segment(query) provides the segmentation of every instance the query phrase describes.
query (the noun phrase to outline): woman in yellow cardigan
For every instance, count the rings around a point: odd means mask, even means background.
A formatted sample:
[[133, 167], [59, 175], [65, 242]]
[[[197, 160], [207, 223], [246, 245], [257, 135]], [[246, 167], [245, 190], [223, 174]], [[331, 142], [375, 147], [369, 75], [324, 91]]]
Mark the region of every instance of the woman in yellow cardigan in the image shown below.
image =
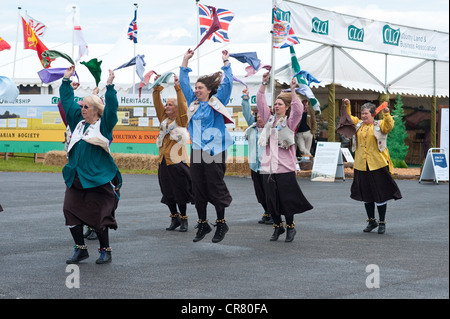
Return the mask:
[[192, 185], [190, 172], [188, 164], [189, 160], [186, 148], [186, 144], [189, 139], [189, 134], [187, 130], [188, 119], [186, 114], [187, 110], [187, 103], [179, 84], [178, 76], [174, 75], [174, 82], [177, 98], [168, 98], [165, 106], [161, 99], [161, 92], [164, 88], [160, 85], [153, 88], [153, 100], [160, 125], [160, 133], [157, 139], [156, 143], [159, 148], [158, 173], [158, 178], [162, 196], [161, 202], [167, 205], [170, 211], [171, 223], [165, 230], [173, 231], [180, 226], [179, 232], [186, 232], [188, 228], [187, 204], [193, 202], [192, 193]]
[[[348, 113], [356, 127], [356, 134], [353, 141], [353, 151], [355, 151], [354, 174], [354, 178], [351, 187], [351, 198], [360, 201], [364, 202], [366, 211], [368, 218], [368, 224], [363, 232], [369, 232], [378, 227], [378, 233], [382, 234], [385, 232], [387, 201], [391, 199], [397, 200], [402, 198], [401, 193], [396, 183], [392, 177], [393, 167], [386, 144], [387, 136], [394, 126], [394, 121], [387, 107], [383, 109], [384, 120], [375, 120], [376, 112], [376, 106], [371, 103], [365, 103], [361, 108], [361, 119], [351, 115], [350, 102], [348, 99], [344, 99], [344, 104]], [[379, 223], [375, 219], [375, 204], [379, 215]]]

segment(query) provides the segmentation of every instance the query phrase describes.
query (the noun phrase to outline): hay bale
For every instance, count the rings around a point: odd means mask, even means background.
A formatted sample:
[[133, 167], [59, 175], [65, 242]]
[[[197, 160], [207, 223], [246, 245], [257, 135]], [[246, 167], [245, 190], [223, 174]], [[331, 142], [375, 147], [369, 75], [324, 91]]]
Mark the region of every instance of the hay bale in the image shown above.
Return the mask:
[[66, 152], [64, 151], [50, 151], [45, 154], [43, 162], [44, 165], [53, 166], [60, 166], [62, 167], [67, 164], [68, 161], [66, 156]]

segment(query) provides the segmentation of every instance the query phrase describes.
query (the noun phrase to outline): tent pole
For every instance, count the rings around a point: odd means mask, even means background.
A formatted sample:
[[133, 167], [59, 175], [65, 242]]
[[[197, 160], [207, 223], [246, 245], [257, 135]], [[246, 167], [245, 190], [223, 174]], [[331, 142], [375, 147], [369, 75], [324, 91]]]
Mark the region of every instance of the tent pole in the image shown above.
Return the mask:
[[329, 86], [328, 91], [328, 142], [334, 142], [335, 140], [335, 121], [336, 117], [335, 106], [335, 46], [332, 46], [332, 82]]
[[431, 109], [430, 138], [430, 147], [432, 148], [436, 148], [436, 96], [436, 62], [437, 61], [433, 60], [433, 95], [431, 99]]
[[[270, 108], [272, 108], [274, 104], [275, 92], [275, 54], [273, 38], [273, 23], [274, 21], [272, 21], [271, 31], [270, 30], [271, 36], [271, 67], [272, 65], [270, 72], [271, 73], [270, 78], [270, 84], [271, 90], [270, 88], [271, 95]], [[276, 0], [272, 0], [272, 9], [271, 7], [272, 13], [272, 20], [273, 20], [273, 11], [276, 4]]]

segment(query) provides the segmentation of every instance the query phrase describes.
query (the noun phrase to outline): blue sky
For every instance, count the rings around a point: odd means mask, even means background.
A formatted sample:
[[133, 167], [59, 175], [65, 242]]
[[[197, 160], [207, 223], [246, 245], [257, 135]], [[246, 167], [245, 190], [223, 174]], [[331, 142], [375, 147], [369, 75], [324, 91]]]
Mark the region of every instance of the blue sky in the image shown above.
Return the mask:
[[[80, 21], [84, 36], [88, 43], [115, 43], [118, 37], [123, 36], [133, 16], [135, 3], [139, 4], [138, 14], [139, 42], [147, 44], [174, 44], [194, 47], [197, 43], [197, 12], [195, 0], [166, 0], [162, 1], [150, 0], [71, 0], [67, 1], [59, 0], [0, 0], [0, 36], [9, 42], [15, 42], [18, 18], [18, 6], [22, 7], [22, 12], [27, 11], [30, 16], [45, 23], [48, 27], [46, 34], [42, 38], [43, 42], [72, 42], [72, 33], [70, 26], [70, 17], [73, 4], [77, 6], [80, 14]], [[449, 0], [443, 0], [380, 0], [376, 1], [324, 0], [305, 0], [297, 2], [336, 12], [399, 24], [441, 31], [449, 32]], [[230, 40], [236, 43], [270, 42], [271, 0], [202, 0], [201, 3], [231, 10], [236, 15], [230, 27]], [[23, 41], [20, 37], [21, 28], [19, 28], [19, 42]]]

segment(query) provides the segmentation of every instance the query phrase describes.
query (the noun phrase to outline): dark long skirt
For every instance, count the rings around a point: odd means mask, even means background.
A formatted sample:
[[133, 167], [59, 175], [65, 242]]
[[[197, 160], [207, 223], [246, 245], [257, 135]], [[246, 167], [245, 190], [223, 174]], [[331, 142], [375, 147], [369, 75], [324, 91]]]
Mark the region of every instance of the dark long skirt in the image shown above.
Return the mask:
[[397, 200], [403, 198], [397, 184], [390, 174], [388, 166], [372, 171], [364, 171], [354, 170], [354, 178], [351, 187], [351, 198], [358, 201], [382, 203], [391, 199]]
[[263, 183], [263, 177], [264, 175], [259, 172], [254, 172], [256, 171], [251, 170], [251, 177], [253, 182], [255, 193], [258, 203], [259, 203], [264, 207], [266, 207], [266, 198]]
[[[115, 211], [119, 203], [120, 190], [114, 190], [111, 184], [108, 183], [94, 188], [83, 189], [77, 174], [71, 187], [66, 187], [63, 209], [65, 220], [65, 225], [70, 226], [83, 224], [93, 228], [96, 232], [101, 232], [106, 228], [111, 228], [115, 230], [118, 226], [115, 217]], [[115, 178], [112, 182], [115, 186], [118, 184]]]
[[193, 203], [192, 184], [189, 166], [185, 163], [181, 162], [176, 164], [167, 165], [164, 157], [158, 168], [158, 179], [162, 195], [161, 202], [167, 205]]
[[268, 212], [273, 216], [281, 216], [279, 215], [290, 216], [305, 212], [312, 209], [313, 207], [306, 198], [300, 188], [297, 181], [295, 172], [287, 172], [289, 173], [271, 174], [263, 174], [263, 184], [266, 196], [266, 200]]
[[232, 198], [226, 185], [224, 179], [226, 168], [226, 153], [222, 152], [214, 156], [200, 150], [192, 150], [191, 155], [190, 168], [192, 183], [194, 201], [196, 206], [203, 206], [209, 203], [218, 208], [224, 208], [229, 206], [232, 200]]

